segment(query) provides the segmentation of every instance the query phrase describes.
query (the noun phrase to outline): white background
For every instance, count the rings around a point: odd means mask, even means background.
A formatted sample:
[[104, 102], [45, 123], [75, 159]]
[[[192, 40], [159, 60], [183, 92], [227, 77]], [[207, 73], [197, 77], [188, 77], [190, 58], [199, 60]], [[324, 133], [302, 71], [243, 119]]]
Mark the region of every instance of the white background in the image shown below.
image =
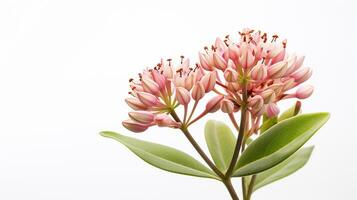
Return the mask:
[[[121, 126], [121, 120], [127, 118], [128, 109], [123, 100], [126, 95], [128, 79], [144, 68], [156, 64], [162, 56], [176, 58], [183, 54], [196, 60], [198, 51], [204, 46], [212, 43], [217, 36], [233, 35], [246, 26], [270, 33], [277, 33], [283, 38], [288, 38], [288, 51], [306, 55], [305, 65], [313, 68], [314, 74], [310, 81], [315, 87], [315, 94], [303, 103], [303, 109], [308, 112], [329, 111], [332, 115], [331, 119], [311, 141], [316, 147], [309, 164], [302, 170], [288, 178], [258, 191], [253, 198], [258, 200], [279, 199], [299, 200], [304, 199], [332, 199], [355, 200], [357, 175], [356, 124], [357, 105], [356, 90], [357, 6], [354, 1], [341, 0], [307, 1], [190, 1], [84, 1], [75, 0], [61, 1], [37, 0], [19, 1], [1, 0], [0, 8], [0, 199], [9, 200], [33, 199], [40, 200], [79, 200], [174, 199], [229, 199], [228, 193], [219, 182], [167, 173], [147, 165], [118, 143], [98, 136], [100, 130], [112, 130], [180, 148], [197, 156], [181, 134], [173, 130], [153, 128], [142, 134], [131, 134]], [[193, 131], [198, 140], [202, 141], [202, 122]]]

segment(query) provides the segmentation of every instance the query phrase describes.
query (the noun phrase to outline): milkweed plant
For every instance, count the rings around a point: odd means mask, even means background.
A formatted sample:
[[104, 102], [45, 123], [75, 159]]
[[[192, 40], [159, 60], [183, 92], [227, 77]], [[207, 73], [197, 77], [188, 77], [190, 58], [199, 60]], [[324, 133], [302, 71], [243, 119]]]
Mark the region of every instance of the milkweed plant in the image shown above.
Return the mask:
[[[212, 47], [205, 47], [199, 54], [199, 62], [193, 65], [183, 55], [175, 63], [173, 59], [162, 60], [152, 68], [143, 70], [136, 78], [129, 80], [130, 91], [129, 97], [124, 100], [133, 111], [128, 113], [129, 119], [122, 122], [123, 126], [131, 132], [140, 133], [146, 131], [153, 126], [175, 129], [183, 134], [205, 163], [202, 163], [181, 150], [155, 143], [144, 141], [109, 131], [100, 132], [102, 136], [112, 138], [120, 142], [140, 158], [153, 166], [170, 172], [204, 178], [215, 179], [224, 184], [233, 200], [250, 200], [253, 193], [260, 188], [294, 173], [306, 164], [313, 150], [314, 146], [302, 147], [329, 118], [329, 114], [324, 112], [301, 114], [301, 100], [309, 97], [313, 92], [313, 86], [304, 84], [312, 74], [311, 69], [303, 66], [304, 56], [293, 55], [286, 52], [287, 40], [280, 40], [276, 34], [270, 37], [264, 32], [245, 29], [239, 32], [238, 39], [233, 40], [229, 35], [222, 39], [218, 37]], [[218, 112], [223, 112], [235, 130], [231, 130], [228, 125], [220, 121], [208, 120], [202, 132], [191, 134], [190, 129], [197, 122]], [[280, 112], [279, 102], [287, 99], [296, 99], [296, 103], [284, 112]], [[204, 134], [208, 151], [204, 150], [195, 140], [194, 134]], [[241, 179], [242, 194], [238, 195], [231, 182], [236, 179]]]

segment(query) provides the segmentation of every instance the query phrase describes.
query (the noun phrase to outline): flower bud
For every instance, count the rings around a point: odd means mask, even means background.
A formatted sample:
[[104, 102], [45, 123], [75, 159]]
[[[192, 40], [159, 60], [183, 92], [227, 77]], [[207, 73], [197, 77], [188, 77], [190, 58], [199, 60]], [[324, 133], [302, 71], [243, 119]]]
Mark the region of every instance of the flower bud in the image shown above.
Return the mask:
[[266, 114], [268, 118], [272, 118], [277, 116], [278, 115], [280, 111], [276, 104], [275, 103], [271, 103], [267, 105], [266, 108]]
[[184, 83], [184, 88], [188, 89], [186, 90], [191, 90], [194, 84], [194, 78], [195, 80], [194, 73], [191, 73], [185, 78]]
[[237, 59], [239, 54], [239, 50], [237, 46], [234, 44], [230, 44], [232, 45], [229, 45], [228, 49], [229, 57], [230, 59], [235, 60]]
[[151, 112], [143, 111], [136, 111], [134, 112], [129, 112], [128, 114], [131, 119], [137, 122], [144, 124], [149, 124], [153, 122], [155, 117]]
[[167, 65], [163, 67], [163, 75], [168, 79], [172, 79], [173, 77], [173, 67], [168, 65]]
[[216, 96], [209, 100], [207, 104], [206, 103], [206, 107], [205, 111], [211, 113], [215, 112], [221, 107], [221, 103], [224, 97], [225, 96], [220, 95], [218, 96]]
[[227, 67], [227, 62], [216, 52], [213, 53], [213, 58], [216, 68], [220, 69], [221, 70], [225, 70]]
[[268, 76], [273, 79], [282, 77], [285, 73], [287, 69], [287, 63], [286, 61], [283, 61], [276, 63], [272, 65], [269, 67], [268, 68]]
[[146, 110], [146, 108], [147, 106], [140, 101], [140, 100], [136, 98], [130, 97], [131, 98], [126, 98], [125, 101], [129, 107], [130, 107], [135, 110]]
[[167, 127], [174, 128], [178, 128], [182, 125], [181, 124], [175, 121], [168, 116], [169, 115], [163, 114], [159, 114], [161, 115], [157, 115], [155, 119], [155, 123], [160, 127]]
[[123, 120], [122, 124], [125, 128], [133, 132], [142, 132], [146, 130], [150, 126], [146, 124], [142, 124], [133, 120], [129, 119], [124, 121]]
[[236, 82], [238, 79], [238, 74], [235, 70], [231, 68], [227, 68], [224, 72], [224, 78], [225, 78], [227, 82]]
[[214, 69], [212, 65], [210, 60], [209, 60], [206, 58], [210, 56], [207, 55], [202, 53], [199, 53], [199, 58], [201, 66], [205, 69], [209, 71], [213, 71]]
[[314, 88], [312, 87], [314, 86], [309, 85], [305, 86], [298, 88], [295, 94], [296, 98], [301, 99], [305, 99], [311, 96], [313, 92]]
[[215, 46], [219, 52], [223, 51], [227, 49], [227, 47], [223, 41], [218, 37], [217, 37], [215, 41]]
[[264, 104], [264, 100], [263, 97], [259, 95], [255, 95], [255, 96], [249, 99], [248, 102], [249, 100], [248, 104], [250, 108], [251, 107], [253, 110], [257, 110], [261, 109], [261, 106], [262, 108]]
[[289, 75], [295, 71], [296, 71], [296, 62], [297, 56], [295, 55], [290, 56], [287, 60], [288, 64], [287, 67], [287, 71], [285, 72], [285, 76]]
[[229, 90], [233, 92], [237, 92], [238, 91], [240, 87], [238, 83], [234, 82], [227, 82], [226, 85], [228, 89]]
[[265, 110], [265, 106], [264, 105], [258, 109], [252, 109], [251, 112], [252, 115], [258, 117], [256, 116], [260, 116], [263, 115]]
[[233, 102], [227, 99], [223, 99], [221, 105], [222, 103], [221, 108], [222, 112], [227, 113], [232, 113], [234, 110], [234, 104], [232, 103]]
[[153, 79], [158, 85], [160, 90], [163, 90], [161, 89], [165, 88], [165, 79], [164, 75], [160, 74], [157, 70], [153, 70], [152, 73]]
[[160, 89], [158, 84], [156, 83], [151, 79], [147, 77], [143, 77], [142, 80], [142, 85], [144, 89], [144, 91], [154, 94], [156, 94], [159, 92], [159, 88]]
[[188, 90], [182, 87], [177, 87], [176, 90], [176, 95], [175, 97], [178, 102], [183, 105], [187, 105], [190, 101], [190, 94]]
[[143, 103], [145, 106], [150, 107], [155, 106], [158, 102], [158, 98], [155, 96], [149, 93], [143, 92], [139, 92], [138, 91], [137, 96], [141, 103]]
[[302, 66], [303, 62], [304, 62], [305, 56], [300, 56], [302, 57], [297, 58], [295, 65], [295, 69], [297, 70], [298, 69]]
[[283, 89], [281, 90], [286, 91], [287, 91], [295, 87], [296, 85], [294, 78], [290, 78], [286, 80], [283, 82]]
[[253, 64], [255, 60], [255, 58], [253, 54], [253, 53], [248, 50], [247, 49], [245, 53], [244, 51], [240, 57], [239, 56], [239, 61], [242, 67], [246, 69], [250, 68]]
[[312, 74], [312, 70], [310, 68], [304, 67], [306, 68], [303, 68], [297, 71], [290, 75], [295, 79], [295, 83], [296, 82], [299, 84], [304, 82], [310, 78]]
[[267, 76], [267, 70], [265, 66], [263, 64], [259, 63], [257, 65], [252, 68], [251, 73], [251, 77], [253, 80], [260, 81], [264, 80]]
[[205, 89], [202, 83], [200, 82], [196, 82], [196, 83], [193, 87], [191, 94], [192, 98], [196, 101], [200, 100], [205, 94]]
[[205, 91], [206, 93], [214, 89], [214, 88], [216, 81], [216, 76], [215, 72], [210, 72], [206, 74], [201, 78], [200, 82], [201, 81], [205, 89]]
[[260, 94], [264, 100], [264, 104], [268, 104], [274, 101], [275, 99], [275, 95], [276, 97], [274, 90], [270, 89], [268, 89], [264, 91]]
[[282, 49], [276, 56], [272, 58], [271, 63], [274, 64], [283, 60], [285, 56], [285, 49]]

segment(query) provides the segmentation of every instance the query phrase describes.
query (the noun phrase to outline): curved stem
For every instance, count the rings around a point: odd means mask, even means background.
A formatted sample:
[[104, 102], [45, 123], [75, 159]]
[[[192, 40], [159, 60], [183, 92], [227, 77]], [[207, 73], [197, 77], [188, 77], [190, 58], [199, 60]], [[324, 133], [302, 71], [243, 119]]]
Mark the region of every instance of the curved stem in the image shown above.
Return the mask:
[[[213, 163], [204, 152], [197, 143], [192, 136], [185, 125], [182, 125], [180, 129], [184, 134], [189, 141], [195, 149], [200, 155], [203, 159], [214, 172], [220, 177], [224, 177], [224, 175]], [[175, 120], [176, 121], [182, 123], [181, 121], [174, 110], [173, 109], [170, 113]]]
[[[231, 176], [232, 173], [237, 162], [241, 147], [244, 135], [246, 122], [247, 101], [247, 92], [246, 83], [243, 83], [243, 101], [241, 107], [241, 118], [240, 123], [238, 136], [234, 152], [228, 169], [225, 175], [227, 177]], [[235, 124], [236, 123], [234, 119], [233, 124]]]
[[[241, 178], [242, 189], [243, 199], [246, 200], [247, 196], [247, 194], [246, 181], [247, 181], [245, 177], [244, 176], [242, 177]], [[244, 136], [242, 144], [241, 151], [242, 152], [245, 150], [246, 140]]]
[[198, 104], [199, 100], [195, 101], [194, 105], [190, 114], [187, 120], [187, 123], [189, 123], [193, 115]]
[[[238, 196], [236, 193], [231, 181], [230, 177], [226, 178], [225, 176], [215, 165], [208, 157], [200, 147], [188, 130], [186, 125], [182, 125], [180, 129], [182, 129], [181, 130], [192, 145], [202, 158], [213, 171], [219, 176], [229, 192], [232, 198], [232, 200], [239, 200]], [[182, 123], [180, 119], [174, 110], [171, 110], [170, 113], [176, 122], [178, 122]]]
[[231, 179], [229, 178], [224, 180], [223, 181], [223, 182], [230, 194], [232, 198], [232, 200], [239, 200], [238, 196], [237, 195], [231, 182]]
[[253, 189], [256, 177], [256, 175], [253, 175], [251, 179], [247, 193], [246, 200], [250, 200], [251, 198], [252, 192], [253, 194]]

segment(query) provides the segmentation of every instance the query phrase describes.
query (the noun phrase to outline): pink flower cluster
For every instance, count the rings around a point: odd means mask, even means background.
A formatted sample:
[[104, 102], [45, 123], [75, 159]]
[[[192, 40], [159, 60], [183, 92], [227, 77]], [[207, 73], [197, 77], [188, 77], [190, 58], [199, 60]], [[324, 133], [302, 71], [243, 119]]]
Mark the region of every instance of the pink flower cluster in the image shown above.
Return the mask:
[[[286, 53], [286, 40], [278, 41], [278, 36], [274, 35], [269, 39], [266, 33], [245, 29], [239, 33], [239, 39], [235, 43], [228, 35], [223, 39], [217, 38], [215, 44], [211, 48], [205, 47], [203, 51], [199, 53], [199, 62], [192, 68], [188, 59], [181, 58], [181, 64], [174, 68], [171, 60], [163, 61], [152, 69], [146, 70], [139, 76], [139, 80], [130, 79], [131, 97], [126, 99], [127, 104], [136, 111], [129, 113], [130, 119], [123, 122], [124, 126], [133, 132], [141, 132], [154, 125], [178, 128], [183, 124], [189, 125], [208, 113], [220, 110], [225, 113], [231, 114], [240, 110], [243, 104], [247, 106], [253, 127], [258, 124], [262, 115], [272, 118], [279, 114], [277, 103], [281, 100], [291, 98], [305, 99], [313, 93], [313, 87], [308, 85], [300, 87], [294, 91], [291, 90], [310, 78], [312, 72], [310, 68], [302, 67], [305, 57]], [[207, 102], [206, 108], [199, 116], [191, 120], [193, 114], [199, 101], [203, 98], [205, 94], [212, 91], [219, 94]], [[179, 105], [184, 105], [184, 120], [179, 122], [171, 118], [168, 114]], [[194, 105], [189, 115], [188, 106], [192, 98]], [[244, 103], [243, 94], [247, 95]]]
[[176, 67], [174, 67], [171, 58], [164, 62], [163, 60], [152, 69], [147, 69], [140, 73], [138, 80], [130, 79], [130, 97], [126, 99], [126, 103], [135, 111], [129, 113], [130, 119], [123, 121], [123, 126], [134, 132], [140, 132], [144, 131], [149, 127], [155, 125], [175, 128], [179, 128], [181, 124], [167, 115], [179, 105], [183, 105], [186, 109], [192, 98], [196, 104], [202, 99], [205, 94], [209, 92], [214, 88], [216, 81], [216, 76], [214, 72], [207, 72], [197, 65], [194, 68], [190, 66], [189, 60], [181, 56], [181, 63]]
[[[269, 117], [274, 117], [279, 113], [279, 109], [276, 104], [279, 100], [290, 98], [304, 99], [308, 97], [313, 93], [313, 86], [305, 86], [298, 89], [293, 93], [287, 93], [292, 89], [309, 79], [312, 73], [311, 69], [306, 67], [302, 67], [304, 57], [299, 57], [294, 54], [290, 55], [286, 55], [286, 39], [279, 43], [277, 40], [278, 36], [273, 35], [270, 41], [268, 41], [267, 33], [255, 32], [249, 29], [244, 29], [240, 34], [238, 42], [233, 42], [228, 35], [223, 41], [218, 38], [213, 46], [209, 50], [206, 46], [204, 53], [202, 51], [199, 55], [201, 66], [205, 69], [211, 71], [222, 71], [224, 79], [219, 84], [223, 86], [227, 93], [226, 98], [230, 100], [225, 103], [231, 106], [225, 105], [222, 109], [223, 111], [232, 112], [239, 109], [239, 107], [242, 103], [243, 82], [246, 81], [246, 88], [249, 98], [248, 100], [251, 114], [258, 117], [264, 113]], [[234, 107], [238, 108], [227, 110], [226, 107]]]

